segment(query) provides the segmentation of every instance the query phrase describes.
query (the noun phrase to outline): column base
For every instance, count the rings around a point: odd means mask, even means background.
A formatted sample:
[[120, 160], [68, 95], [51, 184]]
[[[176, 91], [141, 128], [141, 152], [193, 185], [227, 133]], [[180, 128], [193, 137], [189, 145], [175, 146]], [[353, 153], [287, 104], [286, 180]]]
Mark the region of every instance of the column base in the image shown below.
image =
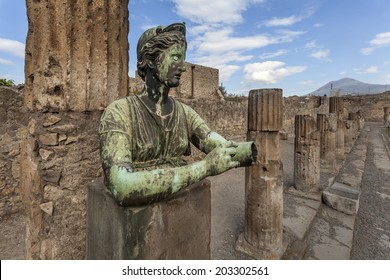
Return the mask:
[[271, 250], [264, 248], [260, 248], [252, 246], [245, 238], [243, 233], [241, 233], [238, 238], [236, 242], [236, 250], [245, 254], [254, 259], [261, 260], [278, 260], [282, 257], [285, 252], [287, 247], [287, 243], [283, 242], [282, 246], [280, 248], [276, 248], [272, 250]]

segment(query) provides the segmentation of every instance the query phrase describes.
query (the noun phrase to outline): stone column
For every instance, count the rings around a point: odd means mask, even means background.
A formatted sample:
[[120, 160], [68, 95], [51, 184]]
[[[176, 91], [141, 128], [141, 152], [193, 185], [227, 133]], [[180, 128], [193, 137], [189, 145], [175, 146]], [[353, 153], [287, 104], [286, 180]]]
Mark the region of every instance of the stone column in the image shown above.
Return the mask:
[[320, 149], [319, 145], [320, 143], [319, 134], [316, 129], [316, 123], [313, 117], [309, 115], [295, 115], [295, 134], [294, 157], [294, 180], [296, 189], [305, 192], [318, 192], [320, 187]]
[[344, 140], [345, 148], [349, 149], [348, 150], [347, 152], [349, 153], [350, 149], [352, 148], [353, 140], [353, 121], [349, 120], [347, 120], [345, 121], [344, 122], [345, 131], [344, 136]]
[[283, 230], [283, 168], [280, 156], [279, 131], [282, 127], [283, 116], [282, 93], [282, 89], [261, 89], [250, 91], [248, 105], [248, 132], [247, 137], [248, 141], [254, 141], [258, 150], [258, 155], [256, 165], [246, 168], [245, 195], [245, 229], [244, 233], [240, 235], [236, 245], [237, 250], [241, 251], [256, 259], [279, 259], [282, 255], [284, 251], [282, 234]]
[[343, 102], [342, 97], [330, 97], [329, 109], [329, 113], [335, 113], [337, 117], [337, 121], [336, 140], [336, 159], [341, 159], [341, 160], [345, 159], [344, 142], [344, 133], [345, 127], [344, 129], [343, 114]]
[[384, 124], [386, 127], [390, 127], [390, 107], [384, 107]]
[[352, 135], [352, 139], [356, 139], [358, 135], [358, 129], [359, 125], [358, 122], [359, 122], [358, 118], [358, 114], [355, 112], [350, 112], [348, 118], [351, 122], [351, 126], [352, 132], [351, 130]]
[[28, 130], [21, 155], [21, 189], [27, 222], [26, 259], [84, 259], [86, 239], [86, 187], [89, 182], [103, 175], [99, 158], [99, 139], [97, 130], [102, 110], [112, 101], [127, 95], [128, 79], [128, 0], [95, 0], [91, 1], [75, 0], [27, 0], [28, 31], [26, 49], [24, 103], [29, 111], [28, 117], [29, 121]]
[[333, 114], [317, 114], [317, 129], [320, 134], [320, 158], [323, 163], [325, 168], [331, 171], [335, 170], [336, 164], [335, 160], [336, 160], [335, 154], [336, 144], [336, 139], [337, 119], [336, 115], [332, 113]]
[[96, 0], [92, 1], [76, 0], [49, 0], [43, 1], [27, 0], [27, 12], [29, 24], [26, 48], [25, 73], [25, 104], [29, 110], [65, 110], [82, 111], [103, 110], [110, 102], [127, 95], [128, 81], [128, 0]]

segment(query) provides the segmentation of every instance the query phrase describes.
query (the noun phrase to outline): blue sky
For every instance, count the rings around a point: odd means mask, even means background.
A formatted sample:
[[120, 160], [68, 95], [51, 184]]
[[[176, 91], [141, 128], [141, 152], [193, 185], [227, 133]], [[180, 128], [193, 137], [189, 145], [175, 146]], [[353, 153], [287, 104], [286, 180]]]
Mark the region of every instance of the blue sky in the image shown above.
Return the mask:
[[[130, 12], [130, 66], [129, 75], [134, 76], [136, 61], [135, 49], [138, 38], [145, 29], [157, 25], [167, 25], [174, 22], [186, 22], [189, 46], [187, 53], [187, 61], [220, 69], [220, 80], [229, 92], [246, 95], [250, 89], [261, 88], [283, 88], [285, 96], [306, 94], [333, 80], [349, 77], [368, 83], [390, 84], [390, 2], [386, 0], [130, 0], [129, 8]], [[25, 0], [0, 0], [0, 78], [12, 79], [19, 83], [24, 81], [23, 68], [24, 47], [27, 28]]]

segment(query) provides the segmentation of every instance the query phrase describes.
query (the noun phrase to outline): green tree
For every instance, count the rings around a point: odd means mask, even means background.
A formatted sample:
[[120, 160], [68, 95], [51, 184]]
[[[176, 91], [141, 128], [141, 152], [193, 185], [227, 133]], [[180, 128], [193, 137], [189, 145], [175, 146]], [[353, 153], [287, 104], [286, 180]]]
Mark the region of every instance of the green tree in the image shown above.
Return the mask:
[[4, 86], [11, 87], [15, 86], [15, 84], [13, 80], [1, 79], [0, 80], [0, 86]]
[[226, 97], [228, 94], [226, 89], [221, 82], [221, 86], [220, 84], [219, 89], [223, 96]]

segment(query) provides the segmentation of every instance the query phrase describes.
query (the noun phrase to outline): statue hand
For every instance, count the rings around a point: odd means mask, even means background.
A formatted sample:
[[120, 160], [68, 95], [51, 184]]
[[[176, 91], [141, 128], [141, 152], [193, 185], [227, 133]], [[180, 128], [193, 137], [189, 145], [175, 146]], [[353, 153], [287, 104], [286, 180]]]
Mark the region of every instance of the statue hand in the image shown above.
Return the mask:
[[218, 146], [209, 153], [204, 159], [206, 163], [208, 171], [207, 173], [212, 176], [222, 173], [228, 170], [239, 166], [240, 164], [239, 162], [232, 159], [236, 153], [237, 144], [231, 141], [226, 141]]

